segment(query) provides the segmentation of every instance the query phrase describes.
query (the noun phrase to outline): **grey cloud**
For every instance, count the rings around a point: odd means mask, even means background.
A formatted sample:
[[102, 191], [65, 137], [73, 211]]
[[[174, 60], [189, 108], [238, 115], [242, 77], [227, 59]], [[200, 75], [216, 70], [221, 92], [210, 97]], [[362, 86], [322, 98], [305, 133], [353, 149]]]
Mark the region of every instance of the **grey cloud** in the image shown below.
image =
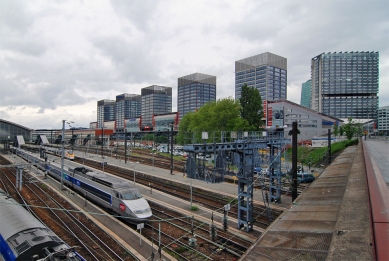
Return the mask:
[[150, 17], [152, 17], [160, 2], [151, 0], [131, 1], [111, 0], [111, 4], [117, 14], [129, 20], [134, 25], [135, 25], [138, 30], [145, 32], [149, 31], [150, 29], [149, 25]]
[[41, 56], [47, 50], [46, 46], [42, 43], [37, 41], [20, 38], [16, 39], [5, 38], [7, 39], [3, 39], [0, 43], [0, 46], [4, 49], [12, 50], [12, 51], [21, 53], [27, 55], [37, 56]]
[[159, 79], [158, 76], [161, 59], [154, 54], [151, 45], [144, 43], [144, 40], [140, 39], [135, 43], [126, 41], [124, 37], [114, 36], [110, 36], [112, 37], [96, 38], [93, 42], [94, 46], [100, 50], [103, 55], [110, 58], [116, 69], [116, 71], [119, 75], [118, 80], [129, 83], [137, 83], [148, 82], [158, 84]]
[[33, 22], [34, 18], [35, 17], [26, 11], [25, 1], [21, 0], [13, 0], [11, 1], [0, 1], [0, 24], [2, 25], [0, 28], [0, 32], [4, 33], [6, 31], [10, 32], [13, 34], [17, 33], [21, 34], [27, 32], [27, 31]]

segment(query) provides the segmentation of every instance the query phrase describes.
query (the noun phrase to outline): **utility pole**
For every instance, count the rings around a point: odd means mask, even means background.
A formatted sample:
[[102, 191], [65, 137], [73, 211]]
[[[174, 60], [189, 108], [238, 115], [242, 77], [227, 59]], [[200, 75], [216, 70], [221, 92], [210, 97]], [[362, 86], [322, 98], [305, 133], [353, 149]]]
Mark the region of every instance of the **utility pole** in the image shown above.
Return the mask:
[[328, 164], [331, 164], [331, 129], [328, 129]]
[[297, 197], [297, 137], [298, 131], [297, 126], [297, 122], [293, 122], [292, 125], [292, 203]]
[[171, 143], [171, 152], [170, 150], [171, 156], [171, 164], [170, 162], [171, 167], [170, 170], [170, 174], [173, 175], [173, 127], [174, 121], [171, 125], [170, 137], [171, 141], [170, 139]]
[[65, 136], [64, 138], [65, 134], [65, 120], [61, 121], [63, 122], [62, 131], [62, 138], [61, 143], [62, 143], [61, 160], [61, 175], [60, 179], [61, 183], [60, 186], [60, 190], [63, 190], [63, 180], [64, 164], [64, 150]]
[[124, 143], [125, 149], [124, 148], [125, 156], [124, 154], [125, 159], [125, 163], [127, 163], [127, 131], [125, 127], [125, 132], [124, 141], [125, 139]]

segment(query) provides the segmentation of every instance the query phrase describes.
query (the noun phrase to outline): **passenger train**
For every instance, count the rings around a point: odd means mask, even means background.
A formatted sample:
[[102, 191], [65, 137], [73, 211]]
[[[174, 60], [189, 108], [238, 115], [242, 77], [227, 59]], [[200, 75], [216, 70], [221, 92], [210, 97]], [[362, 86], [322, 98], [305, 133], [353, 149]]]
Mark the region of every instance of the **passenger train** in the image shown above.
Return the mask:
[[17, 260], [51, 260], [55, 261], [59, 260], [76, 261], [86, 260], [73, 249], [64, 242], [52, 231], [44, 225], [16, 201], [0, 189], [0, 260], [12, 261]]
[[[41, 147], [47, 152], [58, 156], [61, 156], [62, 154], [62, 149], [60, 148], [51, 147], [43, 146], [45, 147]], [[75, 156], [73, 150], [65, 149], [64, 154], [64, 158], [70, 160], [74, 160]]]
[[[69, 168], [63, 172], [62, 177], [64, 184], [71, 188], [95, 203], [109, 210], [132, 223], [141, 223], [147, 221], [152, 215], [151, 209], [147, 201], [143, 198], [138, 189], [133, 186], [130, 182], [113, 176], [83, 167], [77, 167], [73, 169]], [[61, 167], [59, 163], [55, 162], [44, 162], [38, 155], [19, 149], [12, 148], [17, 155], [35, 164], [39, 168], [46, 171], [51, 176], [60, 181], [61, 177]]]

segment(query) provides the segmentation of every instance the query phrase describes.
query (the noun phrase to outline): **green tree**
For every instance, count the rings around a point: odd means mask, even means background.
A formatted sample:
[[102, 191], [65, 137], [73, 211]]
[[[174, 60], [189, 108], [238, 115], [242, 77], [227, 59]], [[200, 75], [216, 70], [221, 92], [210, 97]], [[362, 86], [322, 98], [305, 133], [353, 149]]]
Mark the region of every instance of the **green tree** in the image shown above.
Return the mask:
[[343, 126], [344, 132], [348, 140], [351, 140], [354, 135], [357, 131], [356, 127], [354, 126], [353, 121], [351, 117], [348, 118], [348, 123]]
[[337, 122], [335, 122], [333, 126], [333, 132], [336, 138], [339, 134], [339, 126]]
[[252, 87], [248, 87], [246, 83], [242, 86], [241, 96], [239, 100], [241, 106], [240, 110], [240, 114], [242, 118], [246, 120], [252, 128], [252, 130], [259, 130], [262, 125], [263, 109], [261, 96], [257, 88]]
[[343, 136], [344, 132], [344, 130], [343, 126], [340, 126], [339, 129], [339, 135], [342, 136]]
[[358, 136], [358, 137], [362, 137], [363, 135], [363, 127], [361, 123], [357, 123], [355, 127], [356, 133]]
[[240, 117], [240, 103], [231, 98], [226, 98], [211, 102], [210, 102], [201, 107], [198, 111], [185, 114], [185, 115], [180, 122], [177, 138], [177, 142], [181, 144], [185, 144], [185, 136], [187, 132], [194, 132], [199, 133], [203, 131], [213, 132], [220, 131], [228, 131], [239, 130], [243, 131], [251, 130], [248, 121]]

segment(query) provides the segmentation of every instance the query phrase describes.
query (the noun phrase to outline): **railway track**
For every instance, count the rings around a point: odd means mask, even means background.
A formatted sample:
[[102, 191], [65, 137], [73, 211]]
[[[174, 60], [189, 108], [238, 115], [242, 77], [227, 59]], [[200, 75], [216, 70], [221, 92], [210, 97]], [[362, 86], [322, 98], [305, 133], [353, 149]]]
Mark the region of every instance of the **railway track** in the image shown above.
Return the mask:
[[[223, 231], [215, 226], [215, 234], [212, 238], [210, 234], [210, 227], [206, 224], [190, 217], [184, 219], [181, 214], [159, 205], [151, 203], [154, 215], [154, 220], [160, 220], [161, 234], [159, 234], [159, 222], [150, 222], [146, 228], [145, 233], [152, 241], [159, 242], [159, 235], [161, 238], [161, 247], [169, 251], [173, 250], [179, 253], [179, 260], [236, 260], [241, 257], [246, 250], [250, 247], [253, 242], [242, 239], [231, 233]], [[189, 243], [194, 237], [196, 241], [193, 246]]]
[[13, 185], [15, 178], [15, 174], [12, 169], [6, 169], [1, 169], [1, 173], [0, 178], [2, 187], [20, 203], [28, 206], [37, 218], [39, 219], [64, 240], [67, 244], [81, 246], [77, 250], [82, 256], [88, 260], [138, 260], [125, 248], [94, 224], [85, 216], [74, 209], [64, 200], [54, 192], [49, 189], [42, 183], [24, 174], [23, 181], [23, 190], [19, 194]]
[[[230, 212], [229, 210], [229, 215], [237, 219], [238, 215], [237, 202], [233, 199], [220, 194], [214, 193], [197, 188], [192, 190], [192, 200], [213, 210], [219, 213], [223, 213], [224, 206], [232, 201]], [[181, 198], [187, 201], [190, 197], [190, 188], [189, 186], [152, 176], [141, 173], [135, 171], [135, 174], [137, 182], [148, 187], [152, 183], [152, 188]], [[283, 212], [283, 209], [275, 207], [271, 209], [272, 213], [272, 218], [269, 221], [268, 210], [264, 205], [256, 204], [254, 206], [253, 217], [256, 219], [254, 224], [261, 228], [265, 228], [277, 217]], [[114, 166], [108, 165], [104, 167], [104, 171], [127, 179], [134, 176], [134, 171]], [[102, 170], [102, 166], [96, 161], [85, 159], [80, 159], [76, 157], [75, 161], [96, 169]]]

